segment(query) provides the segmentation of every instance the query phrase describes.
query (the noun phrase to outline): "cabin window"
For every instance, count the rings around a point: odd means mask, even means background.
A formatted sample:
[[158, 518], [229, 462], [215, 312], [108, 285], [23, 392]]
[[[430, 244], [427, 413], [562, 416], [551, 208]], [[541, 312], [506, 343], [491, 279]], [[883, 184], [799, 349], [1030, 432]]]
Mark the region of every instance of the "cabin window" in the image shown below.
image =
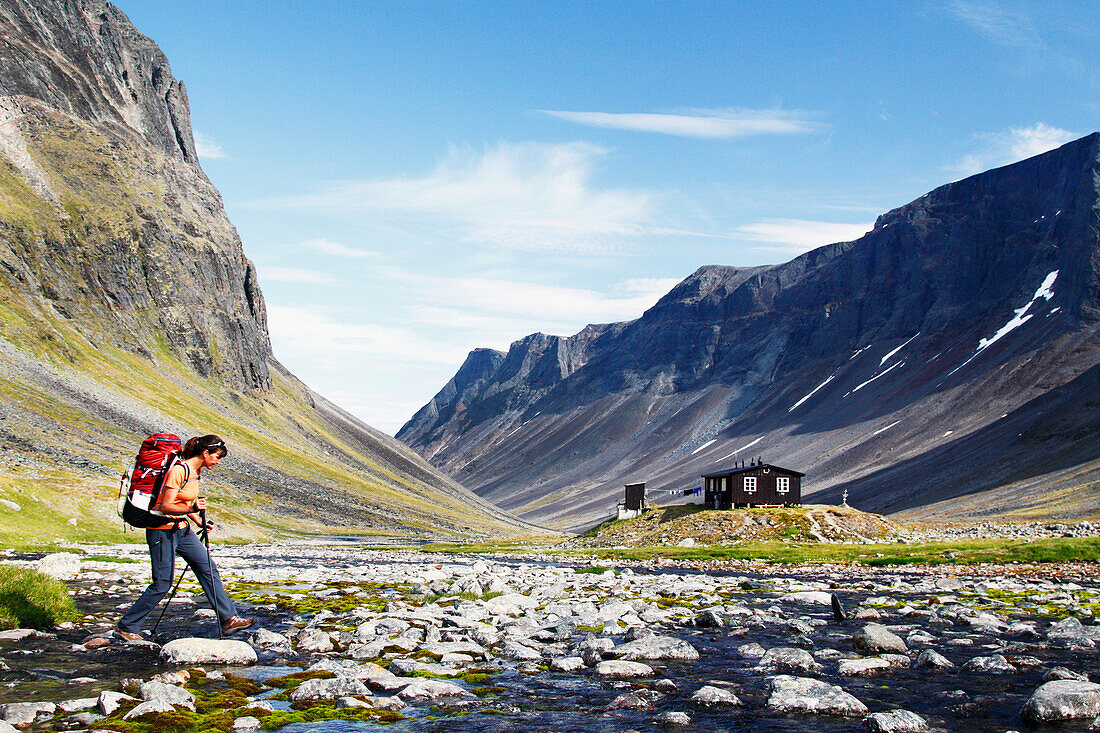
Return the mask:
[[757, 482], [757, 478], [753, 476], [745, 477], [744, 482], [744, 491], [747, 493], [752, 493], [756, 492]]
[[778, 493], [789, 493], [790, 487], [790, 481], [789, 477], [776, 477], [776, 489]]

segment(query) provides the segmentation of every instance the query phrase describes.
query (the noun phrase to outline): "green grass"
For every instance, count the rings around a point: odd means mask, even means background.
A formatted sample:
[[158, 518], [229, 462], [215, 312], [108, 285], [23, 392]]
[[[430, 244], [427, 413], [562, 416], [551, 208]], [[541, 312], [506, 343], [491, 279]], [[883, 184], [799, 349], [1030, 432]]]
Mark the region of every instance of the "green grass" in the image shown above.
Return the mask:
[[35, 571], [0, 565], [0, 625], [10, 629], [15, 627], [48, 630], [65, 621], [77, 621], [79, 615], [65, 585], [60, 581]]
[[[730, 546], [698, 546], [689, 548], [672, 546], [649, 546], [630, 548], [567, 550], [562, 553], [571, 556], [626, 561], [645, 561], [660, 558], [687, 561], [753, 560], [771, 563], [855, 563], [874, 566], [922, 564], [1028, 563], [1093, 562], [1100, 560], [1100, 538], [1044, 538], [1031, 541], [1008, 539], [966, 540], [951, 542], [852, 544], [815, 543], [802, 545], [779, 542], [744, 543]], [[479, 543], [472, 552], [504, 552], [510, 549], [499, 545], [496, 549]], [[446, 550], [433, 549], [461, 554], [463, 545], [448, 544]], [[592, 572], [596, 569], [582, 569], [576, 572]]]

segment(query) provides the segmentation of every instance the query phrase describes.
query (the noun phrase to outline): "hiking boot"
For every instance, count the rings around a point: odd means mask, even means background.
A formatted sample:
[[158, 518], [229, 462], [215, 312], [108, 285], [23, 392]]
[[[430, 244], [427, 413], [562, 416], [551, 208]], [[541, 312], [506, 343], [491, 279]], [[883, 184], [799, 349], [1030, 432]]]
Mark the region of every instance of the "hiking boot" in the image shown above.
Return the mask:
[[116, 627], [115, 631], [123, 640], [130, 642], [138, 642], [143, 641], [143, 637], [139, 633], [127, 631], [120, 627]]
[[247, 618], [238, 616], [233, 616], [222, 623], [221, 628], [223, 634], [229, 635], [239, 630], [250, 627], [253, 623], [254, 619], [250, 617]]

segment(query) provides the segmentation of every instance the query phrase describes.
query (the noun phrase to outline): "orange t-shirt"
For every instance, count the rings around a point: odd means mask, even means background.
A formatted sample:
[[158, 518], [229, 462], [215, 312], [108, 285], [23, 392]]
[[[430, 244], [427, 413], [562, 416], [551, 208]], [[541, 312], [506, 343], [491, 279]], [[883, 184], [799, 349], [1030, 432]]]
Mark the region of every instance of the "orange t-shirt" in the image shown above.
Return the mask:
[[[170, 469], [163, 486], [161, 494], [162, 498], [170, 490], [178, 491], [178, 497], [189, 504], [198, 498], [200, 480], [199, 476], [192, 476], [189, 467], [177, 463]], [[163, 525], [153, 527], [149, 529], [173, 529], [180, 521], [187, 523], [187, 516], [179, 515]], [[159, 502], [156, 509], [159, 509]]]

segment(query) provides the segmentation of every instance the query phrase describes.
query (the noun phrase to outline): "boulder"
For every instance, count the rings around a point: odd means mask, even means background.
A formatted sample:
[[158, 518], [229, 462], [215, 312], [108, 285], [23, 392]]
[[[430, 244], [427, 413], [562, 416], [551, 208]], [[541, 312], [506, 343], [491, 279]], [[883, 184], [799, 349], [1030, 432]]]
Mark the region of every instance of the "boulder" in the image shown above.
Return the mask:
[[757, 664], [756, 669], [764, 673], [789, 672], [807, 673], [819, 670], [823, 667], [814, 658], [810, 653], [803, 649], [788, 647], [776, 647], [766, 651]]
[[625, 679], [652, 676], [654, 672], [653, 668], [641, 662], [618, 660], [600, 661], [595, 668], [595, 673], [601, 677], [615, 679]]
[[161, 648], [160, 655], [165, 662], [172, 664], [204, 664], [251, 665], [257, 662], [256, 652], [249, 644], [243, 641], [227, 639], [208, 639], [191, 637], [178, 639], [169, 642]]
[[296, 640], [296, 646], [298, 651], [304, 653], [324, 653], [334, 650], [334, 644], [330, 635], [326, 632], [320, 629], [312, 628], [305, 628], [298, 636]]
[[261, 627], [255, 630], [248, 638], [248, 643], [254, 647], [278, 654], [291, 654], [293, 650], [290, 640], [286, 636]]
[[743, 703], [737, 696], [728, 690], [710, 685], [705, 685], [695, 692], [692, 696], [692, 701], [697, 704], [705, 707], [728, 706], [741, 706]]
[[853, 677], [863, 677], [872, 675], [890, 668], [890, 662], [880, 657], [867, 657], [859, 659], [846, 659], [838, 661], [838, 667], [837, 671], [839, 675]]
[[108, 716], [117, 710], [122, 701], [132, 700], [137, 699], [119, 692], [111, 691], [102, 691], [99, 696], [97, 702], [97, 708], [103, 715]]
[[51, 702], [28, 702], [26, 703], [10, 703], [0, 706], [0, 719], [13, 726], [24, 727], [31, 725], [37, 720], [44, 720], [53, 716], [56, 710], [56, 705]]
[[685, 713], [678, 711], [668, 711], [657, 715], [654, 719], [654, 724], [663, 728], [681, 728], [691, 726], [691, 718]]
[[251, 716], [242, 716], [234, 720], [231, 729], [231, 733], [254, 733], [259, 730], [261, 726], [261, 722], [258, 718]]
[[153, 701], [164, 701], [173, 706], [183, 707], [193, 712], [195, 711], [195, 698], [193, 694], [181, 687], [157, 681], [149, 681], [140, 685], [140, 691], [141, 699], [146, 702]]
[[531, 661], [540, 660], [542, 656], [540, 651], [529, 646], [515, 641], [506, 641], [503, 645], [499, 655], [503, 658], [518, 661]]
[[631, 660], [664, 660], [693, 661], [699, 659], [699, 653], [692, 645], [685, 641], [674, 637], [655, 635], [645, 636], [612, 648], [612, 653], [620, 659]]
[[874, 713], [865, 718], [865, 723], [871, 733], [920, 733], [931, 730], [925, 720], [920, 716], [910, 711], [900, 709], [887, 712]]
[[769, 680], [770, 690], [767, 707], [777, 712], [790, 713], [836, 715], [863, 715], [869, 712], [864, 704], [841, 688], [815, 679], [781, 675]]
[[124, 715], [123, 719], [127, 721], [136, 719], [140, 720], [143, 716], [164, 713], [170, 713], [175, 712], [174, 706], [166, 700], [160, 699], [156, 699], [140, 703]]
[[816, 605], [832, 606], [832, 594], [824, 591], [799, 591], [786, 594], [779, 598], [780, 601]]
[[696, 616], [694, 622], [695, 626], [699, 628], [720, 628], [725, 624], [720, 615], [714, 609], [705, 609]]
[[1056, 680], [1045, 683], [1035, 690], [1024, 706], [1021, 713], [1024, 720], [1033, 723], [1043, 723], [1082, 719], [1091, 719], [1100, 716], [1100, 685], [1094, 683], [1075, 680]]
[[403, 701], [412, 702], [434, 700], [444, 698], [455, 698], [474, 697], [474, 695], [458, 685], [453, 683], [440, 680], [422, 678], [418, 678], [395, 694]]
[[585, 661], [581, 657], [573, 656], [568, 656], [564, 657], [559, 657], [551, 659], [549, 663], [549, 669], [554, 672], [569, 673], [575, 672], [586, 667]]
[[606, 710], [616, 710], [620, 709], [635, 710], [651, 710], [653, 706], [652, 702], [646, 697], [639, 693], [642, 691], [637, 691], [633, 692], [627, 692], [619, 695], [607, 706]]
[[853, 636], [853, 646], [859, 653], [870, 656], [886, 652], [903, 654], [909, 652], [905, 642], [898, 636], [880, 624], [870, 623], [857, 630]]
[[928, 668], [941, 669], [952, 669], [956, 665], [942, 655], [935, 651], [930, 650], [923, 650], [917, 657], [912, 666], [918, 669]]
[[315, 701], [332, 701], [344, 696], [369, 695], [370, 691], [366, 684], [361, 680], [354, 677], [338, 677], [329, 679], [308, 679], [303, 682], [289, 694], [290, 703], [303, 703]]
[[426, 652], [435, 657], [441, 657], [447, 654], [463, 654], [468, 655], [477, 659], [484, 659], [487, 653], [486, 649], [479, 644], [472, 642], [446, 642], [438, 641], [421, 644], [417, 650], [419, 652]]
[[566, 641], [571, 639], [577, 628], [577, 624], [571, 619], [566, 619], [556, 623], [547, 625], [540, 628], [531, 635], [531, 638], [537, 641], [545, 643], [552, 643]]
[[992, 655], [972, 658], [962, 665], [961, 670], [965, 672], [977, 674], [1010, 674], [1017, 671], [1016, 667], [1007, 661], [1003, 655]]
[[74, 553], [51, 553], [40, 559], [35, 565], [35, 569], [39, 572], [61, 580], [72, 580], [81, 572], [81, 556]]
[[538, 600], [519, 593], [508, 593], [501, 596], [495, 597], [484, 602], [485, 608], [494, 615], [518, 616], [526, 610], [537, 608]]

